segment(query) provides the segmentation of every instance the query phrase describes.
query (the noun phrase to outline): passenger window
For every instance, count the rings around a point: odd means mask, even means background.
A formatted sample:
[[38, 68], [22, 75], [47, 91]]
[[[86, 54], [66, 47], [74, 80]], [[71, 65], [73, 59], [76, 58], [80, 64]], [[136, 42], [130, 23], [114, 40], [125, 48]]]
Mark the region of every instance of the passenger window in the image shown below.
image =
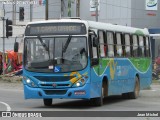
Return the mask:
[[130, 35], [129, 34], [125, 34], [124, 36], [125, 42], [125, 48], [126, 56], [129, 57], [131, 56], [131, 52], [130, 45], [131, 45], [130, 42], [131, 44]]
[[123, 53], [121, 39], [121, 33], [116, 33], [117, 47], [116, 46], [117, 50], [117, 56], [122, 56]]
[[146, 37], [146, 57], [150, 57], [150, 53], [149, 44], [149, 39], [150, 38]]
[[102, 57], [106, 57], [107, 49], [106, 45], [105, 44], [105, 36], [103, 35], [105, 35], [104, 31], [99, 31], [98, 33], [100, 45], [100, 56]]
[[107, 52], [108, 57], [114, 57], [114, 37], [112, 32], [107, 32], [106, 36], [107, 34], [107, 38], [108, 50], [108, 54]]
[[139, 56], [144, 57], [145, 56], [144, 53], [144, 37], [143, 36], [139, 36]]
[[132, 36], [133, 40], [133, 57], [138, 57], [138, 42], [137, 35], [134, 35]]

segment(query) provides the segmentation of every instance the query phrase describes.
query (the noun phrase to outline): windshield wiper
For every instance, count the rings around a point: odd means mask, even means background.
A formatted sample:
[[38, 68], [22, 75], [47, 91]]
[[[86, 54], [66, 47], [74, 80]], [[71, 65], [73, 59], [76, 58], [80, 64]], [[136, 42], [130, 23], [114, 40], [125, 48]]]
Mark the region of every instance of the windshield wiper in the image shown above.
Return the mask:
[[49, 49], [46, 44], [45, 44], [40, 36], [37, 36], [37, 37], [41, 44], [45, 49], [48, 53], [49, 58], [50, 60], [50, 56]]
[[63, 41], [62, 44], [62, 64], [64, 62], [63, 53], [65, 53], [71, 40], [72, 36], [70, 34], [64, 46], [63, 45]]
[[46, 44], [45, 44], [40, 36], [37, 36], [37, 37], [41, 43], [41, 45], [46, 49], [44, 50], [49, 51], [49, 49]]
[[67, 49], [72, 37], [70, 34], [65, 44], [62, 49], [63, 54], [65, 52], [66, 52]]

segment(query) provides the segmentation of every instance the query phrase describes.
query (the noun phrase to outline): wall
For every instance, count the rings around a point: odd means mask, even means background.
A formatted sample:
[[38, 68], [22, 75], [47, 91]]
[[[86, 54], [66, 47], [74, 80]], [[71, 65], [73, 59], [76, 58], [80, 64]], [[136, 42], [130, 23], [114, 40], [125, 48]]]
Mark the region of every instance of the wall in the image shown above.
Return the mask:
[[[158, 10], [156, 11], [146, 11], [145, 8], [145, 0], [132, 0], [131, 4], [132, 6], [132, 11], [131, 15], [132, 13], [131, 25], [135, 27], [146, 28], [159, 28], [160, 26], [159, 22], [160, 20], [160, 0], [158, 0]], [[148, 13], [151, 14], [153, 15], [148, 15]]]
[[[30, 23], [30, 3], [29, 5], [26, 1], [30, 2], [29, 1], [31, 0], [15, 0], [16, 6], [15, 12], [14, 10], [15, 15], [13, 15], [13, 4], [12, 2], [4, 4], [5, 12], [5, 19], [8, 19], [13, 20], [13, 36], [8, 38], [5, 38], [5, 50], [13, 50], [14, 40], [15, 42], [15, 37], [20, 35], [24, 34], [25, 26], [29, 21]], [[44, 20], [45, 18], [45, 6], [44, 4], [40, 4], [39, 1], [41, 0], [32, 0], [35, 1], [35, 4], [33, 4], [32, 21]], [[24, 21], [19, 21], [19, 7], [24, 7]], [[0, 39], [0, 51], [4, 50], [3, 49], [3, 41], [1, 37]], [[0, 9], [4, 8], [3, 7], [3, 3], [1, 1], [0, 3]], [[2, 26], [3, 27], [0, 23], [0, 29], [2, 30]], [[17, 41], [21, 41], [20, 37], [19, 39], [18, 37]], [[2, 21], [0, 21], [1, 24]]]
[[[105, 22], [114, 24], [118, 24], [128, 26], [144, 28], [144, 27], [151, 28], [159, 28], [160, 26], [159, 22], [160, 20], [160, 0], [158, 0], [158, 11], [146, 11], [145, 8], [145, 0], [100, 0], [100, 8], [98, 20], [101, 22]], [[40, 1], [44, 2], [42, 1], [44, 0], [32, 0], [36, 2], [37, 3], [33, 5], [33, 11], [30, 11], [30, 5], [28, 4], [18, 4], [16, 7], [16, 15], [15, 19], [16, 23], [13, 27], [13, 38], [6, 39], [6, 43], [8, 47], [5, 48], [7, 49], [11, 49], [13, 48], [14, 38], [19, 35], [24, 33], [25, 26], [21, 25], [26, 25], [30, 20], [30, 12], [32, 12], [32, 21], [46, 20], [45, 19], [45, 4], [40, 4]], [[92, 16], [90, 10], [90, 0], [80, 0], [80, 15], [81, 19], [94, 21], [96, 20], [95, 16]], [[49, 19], [53, 19], [62, 17], [61, 16], [61, 0], [49, 0]], [[4, 6], [7, 13], [5, 18], [12, 19], [13, 19], [12, 13], [13, 9], [13, 4], [9, 4]], [[76, 0], [71, 0], [71, 17], [76, 17]], [[23, 22], [19, 21], [19, 7], [24, 7], [25, 11], [25, 18]], [[64, 10], [63, 18], [64, 17], [68, 17], [68, 0], [62, 0], [64, 1], [62, 6]], [[2, 49], [2, 39], [0, 39], [0, 52]], [[151, 13], [156, 15], [154, 16], [149, 16], [146, 14]], [[2, 3], [0, 3], [0, 10], [2, 7]], [[2, 29], [2, 25], [0, 23], [0, 29]], [[31, 1], [29, 0], [19, 0], [22, 1]]]
[[48, 8], [49, 14], [48, 12], [49, 19], [51, 19], [60, 18], [61, 14], [61, 0], [49, 0], [48, 3]]
[[[116, 24], [131, 26], [131, 0], [100, 0], [100, 5], [99, 18], [98, 18], [100, 22], [106, 22]], [[93, 20], [95, 21], [95, 16], [91, 16], [90, 7], [90, 0], [81, 0], [80, 3], [81, 6], [79, 7], [81, 8], [80, 11], [80, 16], [82, 19]]]

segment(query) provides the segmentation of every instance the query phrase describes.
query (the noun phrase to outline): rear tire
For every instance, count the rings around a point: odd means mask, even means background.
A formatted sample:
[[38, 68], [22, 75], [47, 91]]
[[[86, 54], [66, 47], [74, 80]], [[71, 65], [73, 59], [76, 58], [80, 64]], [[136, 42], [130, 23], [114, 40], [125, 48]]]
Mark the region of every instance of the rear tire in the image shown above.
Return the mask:
[[52, 99], [43, 99], [44, 105], [47, 106], [51, 106], [52, 104]]
[[138, 77], [136, 76], [135, 80], [135, 84], [134, 91], [130, 93], [129, 94], [130, 99], [134, 99], [138, 98], [140, 90], [140, 85]]
[[123, 99], [129, 99], [129, 93], [123, 93], [122, 96]]

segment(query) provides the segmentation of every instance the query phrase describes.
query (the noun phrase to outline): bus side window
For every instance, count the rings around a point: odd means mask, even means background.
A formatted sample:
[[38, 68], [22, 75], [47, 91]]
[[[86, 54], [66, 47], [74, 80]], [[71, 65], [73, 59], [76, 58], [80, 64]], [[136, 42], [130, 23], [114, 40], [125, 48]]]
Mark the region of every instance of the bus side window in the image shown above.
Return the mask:
[[100, 56], [102, 57], [106, 57], [107, 49], [107, 47], [105, 43], [105, 35], [104, 31], [98, 31], [98, 34], [100, 46]]
[[125, 42], [125, 52], [127, 57], [130, 57], [131, 55], [131, 51], [130, 47], [131, 43], [130, 36], [129, 34], [125, 34], [124, 36]]
[[122, 43], [122, 38], [121, 40], [122, 36], [121, 38], [121, 33], [116, 33], [117, 46], [116, 44], [117, 48], [116, 46], [117, 50], [117, 56], [121, 57], [122, 56], [123, 56]]
[[133, 57], [138, 57], [138, 42], [137, 35], [133, 35], [132, 37], [133, 41], [133, 45], [132, 43], [133, 47]]
[[107, 52], [108, 57], [114, 57], [114, 39], [113, 32], [108, 32], [106, 34], [107, 38], [108, 50], [108, 54]]
[[139, 36], [139, 56], [144, 57], [145, 56], [144, 53], [144, 37], [143, 36]]
[[150, 53], [149, 44], [149, 37], [147, 37], [145, 38], [146, 42], [146, 57], [150, 57]]

